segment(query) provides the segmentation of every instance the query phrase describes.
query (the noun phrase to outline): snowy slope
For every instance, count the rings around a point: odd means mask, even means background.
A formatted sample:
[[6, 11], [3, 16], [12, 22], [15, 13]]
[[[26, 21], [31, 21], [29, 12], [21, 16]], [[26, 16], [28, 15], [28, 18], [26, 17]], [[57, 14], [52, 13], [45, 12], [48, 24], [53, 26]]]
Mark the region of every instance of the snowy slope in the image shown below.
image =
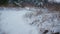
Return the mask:
[[20, 10], [16, 10], [8, 9], [9, 10], [6, 9], [4, 10], [0, 10], [1, 16], [0, 15], [1, 21], [0, 20], [1, 28], [0, 34], [38, 34], [37, 28], [35, 26], [31, 26], [26, 23], [23, 18], [23, 15], [27, 12], [31, 12], [29, 11], [24, 9]]

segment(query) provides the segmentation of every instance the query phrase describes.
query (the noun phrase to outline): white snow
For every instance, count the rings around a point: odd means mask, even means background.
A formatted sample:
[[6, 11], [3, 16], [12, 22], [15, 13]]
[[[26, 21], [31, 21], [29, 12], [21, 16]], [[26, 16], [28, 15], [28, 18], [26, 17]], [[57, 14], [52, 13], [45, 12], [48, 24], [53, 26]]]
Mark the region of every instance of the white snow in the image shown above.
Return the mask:
[[38, 34], [37, 27], [33, 26], [31, 26], [24, 21], [23, 16], [25, 13], [30, 12], [30, 11], [24, 9], [20, 10], [13, 10], [9, 9], [7, 10], [6, 8], [5, 10], [1, 10], [0, 12], [1, 14], [0, 19], [1, 17], [0, 25], [1, 23], [1, 30], [2, 30], [0, 34], [4, 33], [7, 34]]
[[55, 0], [54, 2], [60, 3], [60, 0]]
[[1, 28], [0, 26], [1, 32], [0, 33], [9, 34], [41, 34], [46, 30], [50, 31], [46, 33], [48, 34], [55, 33], [57, 32], [60, 32], [60, 23], [59, 14], [60, 16], [59, 12], [53, 11], [54, 12], [47, 10], [49, 9], [45, 9], [39, 8], [41, 9], [37, 8], [30, 8], [32, 7], [28, 8], [30, 7], [26, 7], [24, 8], [17, 9], [13, 8], [7, 8], [6, 10], [6, 8], [2, 10], [0, 10], [0, 20], [1, 18], [0, 22], [1, 26], [0, 24]]
[[60, 32], [60, 23], [59, 14], [60, 16], [59, 12], [55, 11], [50, 11], [46, 9], [43, 9], [39, 11], [29, 12], [25, 14], [25, 18], [26, 20], [30, 25], [36, 26], [40, 29], [37, 31], [40, 31], [40, 34], [44, 32], [46, 30], [50, 31], [46, 33], [49, 34], [58, 32]]
[[48, 0], [48, 2], [51, 2], [60, 3], [60, 0]]

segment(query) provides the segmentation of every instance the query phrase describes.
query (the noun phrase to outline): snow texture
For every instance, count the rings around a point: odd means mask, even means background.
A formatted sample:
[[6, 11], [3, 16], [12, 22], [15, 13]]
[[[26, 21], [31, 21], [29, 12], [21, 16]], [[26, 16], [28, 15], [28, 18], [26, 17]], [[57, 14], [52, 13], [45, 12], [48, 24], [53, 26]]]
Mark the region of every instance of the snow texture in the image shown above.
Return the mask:
[[0, 22], [1, 26], [0, 30], [1, 28], [0, 34], [38, 34], [37, 27], [31, 26], [26, 23], [23, 18], [23, 15], [28, 12], [31, 12], [26, 9], [22, 8], [21, 7], [21, 11], [20, 9], [18, 10], [17, 8], [17, 10], [14, 8], [4, 8], [0, 10], [1, 15], [0, 16], [1, 21]]
[[[1, 25], [0, 30], [0, 34], [50, 34], [58, 32], [60, 33], [60, 18], [59, 20], [60, 16], [59, 12], [54, 11], [50, 11], [46, 8], [42, 9], [43, 8], [36, 8], [26, 7], [24, 8], [18, 8], [20, 9], [14, 8], [2, 8], [0, 11], [0, 25], [1, 23], [0, 27]], [[45, 31], [46, 31], [46, 32], [45, 33]]]
[[[59, 12], [55, 11], [50, 11], [47, 9], [39, 9], [41, 10], [36, 11], [38, 10], [35, 11], [26, 13], [25, 16], [26, 21], [30, 23], [28, 24], [38, 27], [38, 30], [41, 32], [39, 34], [50, 34], [59, 32], [60, 34], [60, 17], [58, 16], [60, 16]], [[45, 33], [44, 33], [45, 31], [49, 31]]]

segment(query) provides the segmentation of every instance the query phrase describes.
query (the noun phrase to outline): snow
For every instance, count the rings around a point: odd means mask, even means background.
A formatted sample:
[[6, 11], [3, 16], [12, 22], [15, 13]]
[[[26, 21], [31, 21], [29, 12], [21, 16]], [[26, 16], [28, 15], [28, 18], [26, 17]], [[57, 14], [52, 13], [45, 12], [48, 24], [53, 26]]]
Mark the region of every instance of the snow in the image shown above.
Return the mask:
[[60, 0], [47, 0], [50, 2], [60, 3]]
[[5, 8], [1, 10], [0, 11], [0, 17], [1, 15], [0, 20], [1, 18], [0, 22], [1, 26], [0, 24], [1, 27], [0, 28], [1, 32], [0, 33], [11, 34], [41, 34], [46, 30], [50, 31], [46, 33], [49, 34], [58, 32], [60, 32], [60, 21], [59, 17], [60, 13], [55, 11], [51, 12], [53, 11], [50, 11], [46, 8], [42, 9], [44, 8], [36, 8], [26, 7], [24, 8], [18, 8], [20, 9], [12, 8]]
[[1, 30], [2, 30], [0, 34], [4, 34], [2, 33], [9, 34], [38, 34], [37, 27], [33, 26], [31, 26], [24, 21], [23, 16], [25, 13], [30, 12], [30, 11], [24, 9], [20, 10], [8, 9], [9, 10], [5, 9], [6, 10], [2, 9], [4, 10], [0, 10], [1, 16], [0, 15], [1, 21], [0, 22], [1, 26]]
[[60, 3], [60, 0], [55, 0], [54, 2]]
[[46, 34], [57, 33], [55, 32], [60, 32], [60, 23], [59, 14], [60, 16], [59, 12], [55, 11], [52, 11], [54, 12], [47, 10], [49, 9], [41, 9], [43, 10], [38, 11], [40, 10], [37, 11], [29, 12], [25, 14], [25, 18], [26, 20], [30, 25], [37, 26], [39, 30], [37, 30], [41, 32], [39, 33], [41, 34], [46, 30], [50, 31]]

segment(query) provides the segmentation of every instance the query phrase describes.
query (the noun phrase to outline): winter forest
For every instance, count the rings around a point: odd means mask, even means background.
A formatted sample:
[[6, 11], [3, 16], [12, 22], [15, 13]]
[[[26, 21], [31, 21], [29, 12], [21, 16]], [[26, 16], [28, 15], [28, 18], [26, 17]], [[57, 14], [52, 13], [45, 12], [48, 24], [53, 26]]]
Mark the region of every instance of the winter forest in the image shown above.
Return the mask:
[[60, 0], [0, 0], [0, 34], [60, 34]]

